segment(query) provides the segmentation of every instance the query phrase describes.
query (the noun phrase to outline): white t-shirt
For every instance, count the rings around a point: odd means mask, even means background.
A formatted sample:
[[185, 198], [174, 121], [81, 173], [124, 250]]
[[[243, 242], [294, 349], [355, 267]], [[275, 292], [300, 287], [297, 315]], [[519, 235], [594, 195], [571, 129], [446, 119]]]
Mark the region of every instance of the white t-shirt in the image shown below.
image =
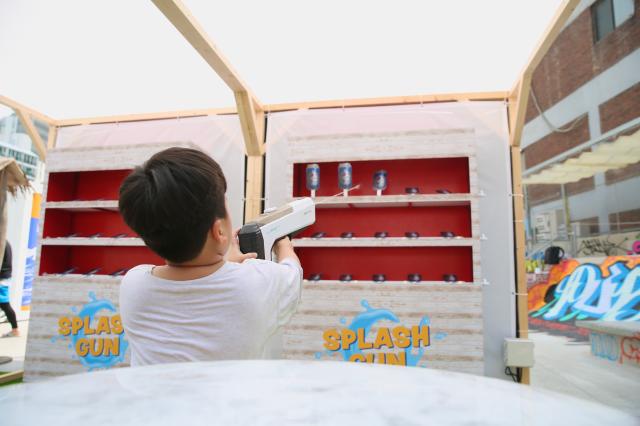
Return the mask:
[[188, 361], [258, 359], [270, 357], [270, 340], [282, 326], [287, 323], [295, 311], [301, 294], [302, 268], [294, 259], [286, 259], [279, 263], [252, 259], [241, 263], [226, 262], [219, 270], [208, 276], [189, 281], [175, 281], [159, 278], [151, 274], [152, 265], [140, 265], [130, 270], [123, 278], [120, 289], [120, 310], [126, 337], [131, 345], [131, 366]]

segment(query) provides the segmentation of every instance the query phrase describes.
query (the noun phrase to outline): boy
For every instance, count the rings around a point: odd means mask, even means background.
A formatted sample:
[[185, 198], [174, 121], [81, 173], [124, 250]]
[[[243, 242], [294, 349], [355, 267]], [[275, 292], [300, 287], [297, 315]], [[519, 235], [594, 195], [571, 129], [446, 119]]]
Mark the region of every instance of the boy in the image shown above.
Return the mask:
[[136, 366], [168, 362], [267, 358], [269, 350], [269, 339], [288, 321], [295, 310], [300, 296], [302, 277], [302, 269], [288, 237], [278, 241], [274, 247], [279, 263], [255, 259], [256, 253], [241, 254], [225, 202], [226, 181], [220, 166], [206, 154], [193, 149], [171, 148], [154, 155], [142, 166], [135, 169], [123, 182], [120, 189], [119, 208], [124, 221], [139, 235], [150, 249], [167, 261], [165, 266], [140, 265], [130, 270], [123, 279], [120, 289], [120, 309], [125, 331], [131, 347], [131, 365]]

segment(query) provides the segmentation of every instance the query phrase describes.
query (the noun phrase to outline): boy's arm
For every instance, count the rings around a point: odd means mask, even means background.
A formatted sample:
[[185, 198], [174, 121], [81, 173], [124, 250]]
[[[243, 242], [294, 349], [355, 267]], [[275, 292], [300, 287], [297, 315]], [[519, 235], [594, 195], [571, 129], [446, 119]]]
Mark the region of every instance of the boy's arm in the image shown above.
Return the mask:
[[286, 259], [291, 259], [295, 261], [300, 265], [300, 261], [294, 251], [293, 245], [289, 237], [284, 237], [276, 242], [274, 245], [274, 251], [279, 263]]
[[227, 252], [224, 257], [226, 261], [241, 263], [248, 259], [253, 259], [257, 258], [257, 253], [249, 253], [245, 254], [241, 252], [239, 245], [238, 234], [241, 228], [239, 228], [234, 231], [230, 246]]
[[302, 267], [298, 258], [294, 251], [292, 243], [288, 237], [284, 237], [274, 244], [274, 251], [277, 257], [278, 264], [270, 263], [274, 269], [277, 286], [278, 291], [277, 304], [276, 327], [280, 327], [287, 323], [295, 311], [299, 302], [301, 294], [301, 287], [303, 275]]

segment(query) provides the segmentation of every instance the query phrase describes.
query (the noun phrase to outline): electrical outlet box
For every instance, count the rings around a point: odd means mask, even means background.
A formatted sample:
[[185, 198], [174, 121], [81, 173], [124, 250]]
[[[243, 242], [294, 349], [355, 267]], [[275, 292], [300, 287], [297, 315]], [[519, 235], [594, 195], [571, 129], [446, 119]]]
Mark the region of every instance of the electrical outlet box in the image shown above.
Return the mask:
[[505, 365], [509, 367], [533, 367], [534, 363], [534, 345], [533, 341], [528, 339], [506, 338], [503, 343], [504, 359]]

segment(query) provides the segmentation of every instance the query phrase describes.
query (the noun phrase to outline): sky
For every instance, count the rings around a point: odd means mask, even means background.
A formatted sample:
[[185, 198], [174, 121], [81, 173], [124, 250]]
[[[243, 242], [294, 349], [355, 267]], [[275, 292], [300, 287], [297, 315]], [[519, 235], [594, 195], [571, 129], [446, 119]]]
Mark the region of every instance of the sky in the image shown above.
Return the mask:
[[[402, 0], [390, 1], [334, 0], [312, 1], [288, 0], [237, 0], [231, 1], [183, 0], [208, 34], [262, 103], [271, 103], [461, 92], [508, 90], [512, 87], [562, 0]], [[57, 119], [235, 106], [233, 94], [149, 0], [0, 0], [0, 93]]]

